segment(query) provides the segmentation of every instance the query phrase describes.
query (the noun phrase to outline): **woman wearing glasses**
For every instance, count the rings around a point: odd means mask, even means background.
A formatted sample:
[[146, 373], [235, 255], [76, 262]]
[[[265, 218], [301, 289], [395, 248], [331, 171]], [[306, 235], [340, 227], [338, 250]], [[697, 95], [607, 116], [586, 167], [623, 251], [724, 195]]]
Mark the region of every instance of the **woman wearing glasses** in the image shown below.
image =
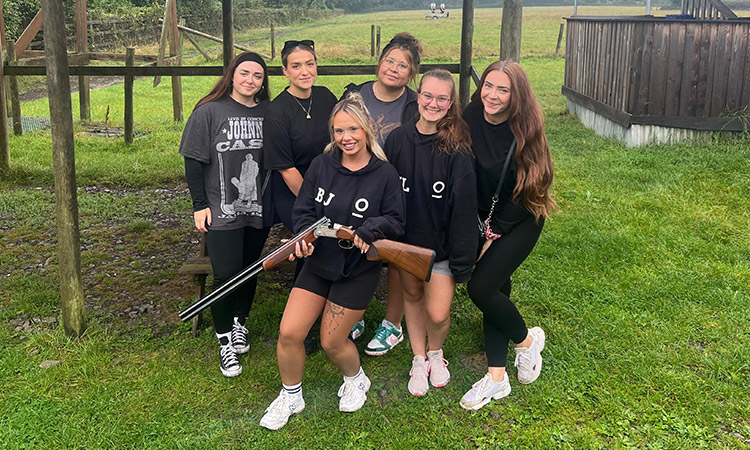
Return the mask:
[[402, 241], [436, 250], [437, 256], [430, 282], [424, 282], [401, 270], [400, 277], [404, 289], [406, 318], [413, 355], [408, 391], [417, 396], [426, 395], [430, 384], [434, 387], [446, 386], [450, 378], [442, 348], [450, 326], [450, 308], [456, 283], [468, 282], [475, 260], [477, 244], [476, 221], [476, 186], [468, 127], [460, 116], [454, 78], [448, 71], [434, 70], [423, 75], [419, 88], [419, 120], [413, 119], [391, 133], [386, 140], [385, 151], [389, 161], [395, 166], [401, 179], [406, 201], [406, 229]]
[[373, 134], [368, 122], [368, 112], [357, 94], [336, 104], [330, 121], [330, 142], [323, 154], [313, 160], [302, 184], [293, 212], [295, 228], [298, 232], [324, 216], [338, 223], [355, 229], [354, 246], [341, 246], [337, 239], [321, 238], [313, 244], [301, 244], [296, 249], [296, 257], [311, 259], [303, 267], [290, 294], [280, 326], [277, 355], [282, 385], [281, 393], [269, 406], [260, 422], [261, 426], [274, 430], [284, 427], [291, 415], [301, 412], [306, 405], [302, 395], [302, 380], [305, 362], [304, 337], [321, 314], [321, 345], [345, 378], [338, 392], [340, 412], [352, 412], [362, 408], [371, 383], [362, 370], [358, 350], [348, 338], [349, 330], [362, 316], [376, 288], [380, 271], [380, 262], [367, 261], [364, 254], [375, 239], [399, 237], [403, 231], [403, 196], [396, 170], [385, 162], [385, 157]]
[[459, 403], [466, 409], [477, 410], [492, 400], [508, 396], [511, 388], [505, 368], [510, 340], [515, 343], [517, 375], [519, 383], [528, 384], [538, 379], [542, 366], [541, 352], [545, 346], [545, 332], [539, 327], [527, 328], [525, 321], [511, 299], [511, 276], [533, 249], [540, 235], [545, 219], [556, 205], [549, 192], [553, 177], [553, 164], [543, 126], [543, 113], [531, 89], [528, 77], [519, 64], [511, 61], [498, 61], [489, 65], [482, 75], [479, 85], [463, 114], [470, 128], [476, 160], [479, 216], [487, 226], [486, 237], [468, 287], [469, 297], [483, 313], [484, 336], [489, 372], [465, 394]]
[[[211, 91], [197, 103], [185, 127], [179, 151], [184, 157], [186, 176], [194, 207], [194, 220], [196, 228], [205, 234], [214, 276], [213, 287], [217, 287], [259, 258], [269, 231], [264, 225], [262, 212], [265, 205], [262, 189], [266, 175], [259, 170], [264, 143], [263, 122], [269, 103], [268, 80], [265, 61], [256, 53], [246, 52], [237, 56]], [[215, 330], [220, 346], [220, 370], [224, 376], [233, 377], [241, 374], [242, 368], [236, 355], [249, 352], [248, 332], [245, 325], [255, 293], [257, 280], [253, 279], [224, 299], [211, 307]]]
[[[392, 38], [382, 51], [377, 68], [377, 80], [366, 82], [360, 85], [349, 84], [343, 98], [350, 92], [359, 92], [370, 113], [370, 122], [379, 144], [383, 146], [388, 134], [418, 114], [417, 93], [407, 86], [416, 80], [421, 59], [422, 47], [419, 41], [409, 33], [399, 33]], [[398, 271], [389, 267], [388, 274], [388, 298], [386, 314], [372, 339], [365, 348], [365, 353], [372, 356], [383, 355], [404, 339], [401, 323], [403, 318], [403, 295]], [[352, 338], [355, 339], [361, 335], [364, 329], [364, 321], [359, 321], [352, 330]]]
[[[271, 170], [270, 186], [272, 201], [264, 213], [267, 227], [281, 221], [289, 230], [293, 230], [292, 209], [307, 170], [312, 160], [322, 152], [329, 140], [328, 121], [332, 110], [337, 101], [336, 97], [327, 88], [313, 85], [317, 79], [317, 61], [313, 40], [285, 41], [281, 54], [284, 75], [289, 79], [289, 86], [271, 102], [265, 122], [266, 143], [265, 150], [265, 168]], [[311, 336], [306, 342], [308, 354], [317, 347]], [[295, 273], [295, 279], [301, 268], [301, 259]]]

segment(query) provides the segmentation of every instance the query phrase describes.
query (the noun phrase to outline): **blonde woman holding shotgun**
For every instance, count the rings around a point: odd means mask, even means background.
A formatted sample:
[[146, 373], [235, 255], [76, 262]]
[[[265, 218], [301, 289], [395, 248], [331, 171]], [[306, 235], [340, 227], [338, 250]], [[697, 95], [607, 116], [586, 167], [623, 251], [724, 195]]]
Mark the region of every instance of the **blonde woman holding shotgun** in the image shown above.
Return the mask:
[[396, 170], [385, 162], [385, 157], [370, 128], [368, 113], [359, 96], [353, 95], [334, 106], [330, 122], [330, 141], [324, 153], [312, 161], [303, 181], [293, 210], [294, 230], [300, 231], [324, 216], [339, 224], [352, 227], [356, 233], [351, 247], [341, 246], [337, 239], [319, 239], [313, 244], [298, 244], [292, 257], [307, 259], [294, 284], [281, 321], [277, 352], [282, 388], [278, 396], [266, 410], [259, 425], [272, 430], [283, 428], [291, 415], [301, 412], [306, 406], [301, 390], [305, 359], [304, 338], [321, 313], [321, 345], [343, 376], [343, 383], [338, 391], [340, 412], [354, 412], [363, 406], [371, 383], [361, 368], [358, 350], [348, 338], [351, 328], [362, 316], [375, 290], [379, 278], [380, 262], [367, 260], [365, 254], [374, 240], [399, 237], [403, 232], [403, 196]]

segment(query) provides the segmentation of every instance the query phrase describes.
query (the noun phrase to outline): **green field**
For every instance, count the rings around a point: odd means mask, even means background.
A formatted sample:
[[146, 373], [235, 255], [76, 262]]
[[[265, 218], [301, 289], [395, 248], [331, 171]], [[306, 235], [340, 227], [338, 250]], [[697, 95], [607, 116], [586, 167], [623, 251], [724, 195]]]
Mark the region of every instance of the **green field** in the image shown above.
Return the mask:
[[[289, 285], [285, 274], [263, 274], [249, 323], [252, 348], [239, 378], [227, 379], [220, 374], [215, 339], [207, 326], [194, 339], [176, 313], [190, 303], [194, 285], [176, 270], [197, 249], [181, 159], [177, 152], [183, 124], [172, 123], [170, 79], [165, 77], [156, 89], [149, 78], [135, 82], [135, 129], [144, 133], [129, 147], [120, 138], [87, 137], [81, 124], [76, 126], [76, 165], [79, 193], [83, 271], [89, 327], [82, 339], [68, 340], [59, 324], [55, 212], [50, 131], [41, 131], [11, 138], [11, 172], [0, 181], [0, 448], [128, 449], [361, 448], [611, 448], [618, 449], [747, 448], [750, 444], [750, 232], [750, 136], [717, 134], [711, 144], [628, 148], [595, 135], [567, 113], [561, 87], [565, 59], [553, 57], [561, 17], [573, 13], [571, 8], [525, 8], [522, 61], [544, 110], [556, 170], [553, 194], [560, 208], [548, 223], [534, 252], [515, 275], [513, 296], [529, 325], [542, 325], [548, 336], [542, 376], [530, 386], [517, 384], [510, 359], [511, 395], [474, 413], [461, 410], [457, 401], [485, 371], [480, 315], [460, 286], [452, 307], [452, 328], [444, 349], [453, 378], [446, 388], [432, 389], [424, 399], [410, 396], [406, 389], [411, 356], [406, 342], [384, 357], [363, 356], [363, 367], [373, 382], [366, 405], [353, 415], [338, 412], [336, 392], [342, 380], [332, 363], [320, 352], [308, 358], [304, 387], [307, 408], [278, 433], [262, 429], [257, 422], [280, 388], [274, 345]], [[422, 11], [358, 15], [278, 29], [279, 38], [315, 38], [322, 64], [369, 63], [369, 24], [381, 25], [384, 42], [397, 31], [409, 30], [424, 42], [426, 63], [458, 61], [460, 11], [453, 20], [424, 21]], [[496, 8], [476, 10], [474, 61], [480, 72], [498, 53], [500, 13]], [[109, 106], [109, 126], [122, 126], [122, 84], [91, 92], [93, 121], [103, 122]], [[183, 78], [185, 114], [214, 81], [197, 78]], [[368, 339], [385, 310], [382, 297], [374, 300], [366, 314]], [[236, 36], [264, 53], [269, 51], [263, 30], [249, 30]], [[643, 8], [586, 8], [580, 14], [643, 14]], [[46, 98], [23, 104], [24, 116], [48, 116]], [[339, 94], [351, 78], [321, 77], [319, 82]], [[272, 93], [284, 87], [284, 78], [274, 78]], [[201, 57], [192, 52], [185, 59], [199, 64]], [[40, 367], [44, 361], [60, 361], [48, 369]]]

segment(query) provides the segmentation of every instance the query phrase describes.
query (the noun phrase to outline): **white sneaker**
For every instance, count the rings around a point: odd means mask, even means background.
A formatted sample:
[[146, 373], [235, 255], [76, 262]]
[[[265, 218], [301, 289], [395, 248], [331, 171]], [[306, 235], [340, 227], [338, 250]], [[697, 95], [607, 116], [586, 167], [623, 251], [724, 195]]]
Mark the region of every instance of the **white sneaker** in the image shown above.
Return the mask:
[[240, 323], [238, 318], [234, 317], [233, 327], [231, 331], [231, 343], [235, 350], [236, 354], [245, 354], [249, 351], [250, 347], [248, 340], [248, 332], [247, 328]]
[[349, 336], [352, 341], [353, 341], [359, 338], [364, 332], [365, 324], [364, 320], [360, 320], [353, 326]]
[[488, 403], [493, 399], [499, 399], [508, 395], [511, 391], [511, 387], [508, 380], [507, 371], [502, 381], [496, 382], [493, 380], [491, 374], [487, 373], [482, 379], [475, 383], [472, 387], [462, 398], [460, 402], [461, 407], [468, 410], [478, 410]]
[[299, 413], [303, 411], [305, 407], [305, 403], [301, 394], [288, 394], [283, 388], [279, 395], [269, 406], [265, 411], [265, 414], [260, 421], [260, 425], [271, 430], [277, 430], [283, 427], [288, 422], [290, 415]]
[[412, 361], [412, 368], [410, 371], [410, 379], [407, 386], [410, 393], [415, 396], [422, 396], [426, 394], [429, 388], [428, 377], [430, 370], [429, 362], [421, 355], [416, 355]]
[[517, 373], [518, 381], [523, 384], [529, 384], [536, 380], [540, 374], [542, 366], [542, 359], [541, 352], [545, 346], [545, 332], [539, 327], [532, 327], [528, 332], [532, 339], [531, 345], [527, 348], [515, 348], [516, 352], [516, 356], [514, 365], [517, 367]]
[[450, 381], [450, 373], [447, 368], [448, 361], [444, 359], [442, 349], [438, 350], [427, 352], [427, 359], [429, 363], [429, 380], [432, 386], [437, 388], [444, 387]]
[[367, 354], [371, 356], [376, 356], [383, 355], [393, 348], [399, 343], [403, 341], [404, 337], [403, 329], [399, 329], [392, 323], [386, 319], [383, 319], [380, 326], [376, 330], [374, 337], [367, 345], [364, 351]]
[[363, 371], [361, 374], [353, 379], [345, 379], [338, 392], [338, 396], [340, 397], [339, 410], [343, 412], [353, 412], [359, 410], [364, 404], [367, 398], [366, 393], [369, 389], [372, 383]]
[[238, 359], [234, 348], [227, 337], [223, 337], [219, 339], [220, 345], [220, 369], [222, 374], [226, 377], [235, 377], [241, 374], [242, 370], [242, 367]]

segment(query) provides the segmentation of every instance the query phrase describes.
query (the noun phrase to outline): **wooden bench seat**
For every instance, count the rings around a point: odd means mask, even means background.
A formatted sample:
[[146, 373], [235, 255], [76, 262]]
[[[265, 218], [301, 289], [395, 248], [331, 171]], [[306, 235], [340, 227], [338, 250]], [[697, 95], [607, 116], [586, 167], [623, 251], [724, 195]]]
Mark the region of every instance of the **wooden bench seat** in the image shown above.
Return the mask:
[[[201, 299], [206, 293], [206, 280], [208, 276], [212, 274], [212, 268], [205, 240], [205, 235], [202, 234], [199, 254], [187, 259], [178, 270], [178, 274], [191, 275], [196, 287], [195, 301]], [[202, 313], [198, 313], [192, 320], [192, 336], [197, 336], [201, 321]]]

